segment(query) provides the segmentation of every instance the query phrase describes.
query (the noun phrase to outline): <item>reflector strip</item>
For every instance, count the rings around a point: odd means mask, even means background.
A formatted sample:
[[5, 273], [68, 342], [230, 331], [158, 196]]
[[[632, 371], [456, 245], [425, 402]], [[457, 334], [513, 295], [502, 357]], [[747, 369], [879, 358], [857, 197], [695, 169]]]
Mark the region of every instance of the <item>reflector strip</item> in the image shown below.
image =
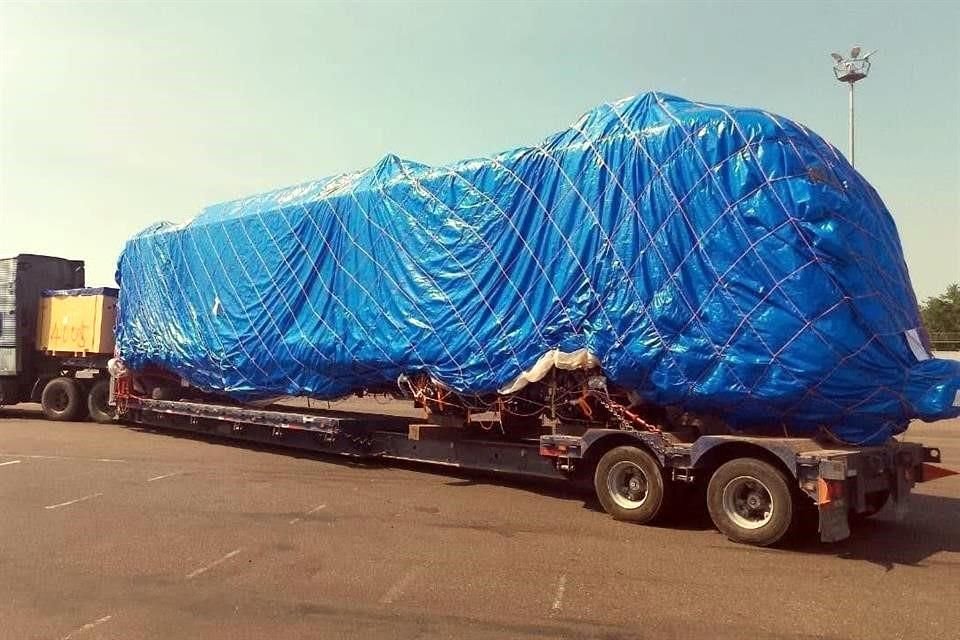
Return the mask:
[[918, 480], [919, 482], [923, 482], [955, 475], [960, 475], [960, 472], [955, 471], [928, 463], [923, 463], [921, 466], [921, 476]]

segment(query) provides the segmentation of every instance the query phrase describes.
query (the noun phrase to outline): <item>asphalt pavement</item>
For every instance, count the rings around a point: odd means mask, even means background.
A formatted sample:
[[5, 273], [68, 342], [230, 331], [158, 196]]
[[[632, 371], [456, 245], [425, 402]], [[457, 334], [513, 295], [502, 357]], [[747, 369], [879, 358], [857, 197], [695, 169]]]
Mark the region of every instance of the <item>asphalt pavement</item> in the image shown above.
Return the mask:
[[[354, 464], [348, 461], [123, 426], [43, 421], [35, 407], [0, 408], [0, 638], [56, 640], [206, 638], [518, 639], [537, 638], [948, 638], [960, 633], [960, 475], [918, 486], [907, 515], [899, 522], [890, 509], [855, 529], [852, 539], [831, 545], [808, 541], [782, 549], [757, 549], [729, 542], [697, 511], [671, 527], [645, 527], [611, 521], [591, 500], [563, 485], [475, 475], [421, 465]], [[940, 447], [947, 465], [960, 469], [960, 420], [912, 427], [909, 438]]]

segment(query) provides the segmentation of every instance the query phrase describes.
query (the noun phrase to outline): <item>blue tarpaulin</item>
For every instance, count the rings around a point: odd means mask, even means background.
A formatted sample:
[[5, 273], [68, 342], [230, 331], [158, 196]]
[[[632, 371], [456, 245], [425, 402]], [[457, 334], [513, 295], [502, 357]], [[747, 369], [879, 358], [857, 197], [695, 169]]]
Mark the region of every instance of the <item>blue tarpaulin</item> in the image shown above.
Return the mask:
[[831, 145], [799, 124], [764, 111], [698, 103], [663, 94], [649, 93], [596, 108], [541, 144], [435, 168], [389, 155], [371, 168], [208, 207], [186, 224], [157, 223], [129, 240], [119, 261], [120, 311], [116, 344], [128, 367], [160, 366], [201, 388], [248, 400], [286, 395], [332, 397], [394, 381], [401, 374], [421, 371], [460, 393], [503, 390], [546, 354], [587, 350], [610, 380], [652, 402], [720, 416], [735, 428], [773, 434], [810, 434], [825, 428], [848, 442], [883, 442], [917, 416], [929, 420], [959, 415], [960, 363], [931, 359], [894, 221], [876, 192]]

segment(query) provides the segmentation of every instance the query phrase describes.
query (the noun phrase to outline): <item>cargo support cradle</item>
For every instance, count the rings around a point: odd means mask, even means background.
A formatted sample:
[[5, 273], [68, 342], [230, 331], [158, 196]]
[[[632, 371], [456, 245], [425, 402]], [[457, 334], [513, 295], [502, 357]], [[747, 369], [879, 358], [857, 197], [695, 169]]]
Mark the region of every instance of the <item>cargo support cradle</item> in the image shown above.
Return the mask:
[[257, 408], [125, 396], [121, 401], [124, 418], [136, 424], [337, 455], [430, 463], [465, 469], [531, 476], [559, 480], [569, 479], [576, 465], [615, 441], [633, 440], [653, 453], [675, 481], [692, 482], [698, 474], [710, 468], [712, 455], [721, 453], [726, 447], [737, 447], [741, 455], [776, 458], [818, 508], [820, 539], [830, 542], [849, 537], [848, 511], [865, 511], [870, 493], [888, 492], [901, 514], [903, 501], [915, 483], [924, 481], [926, 462], [940, 463], [940, 450], [912, 443], [894, 441], [884, 446], [824, 448], [822, 443], [808, 438], [755, 437], [732, 435], [705, 435], [692, 442], [675, 442], [666, 433], [592, 428], [582, 436], [546, 435], [518, 443], [462, 436], [448, 439], [410, 439], [410, 427], [417, 420], [399, 416], [333, 411], [321, 412], [281, 407]]

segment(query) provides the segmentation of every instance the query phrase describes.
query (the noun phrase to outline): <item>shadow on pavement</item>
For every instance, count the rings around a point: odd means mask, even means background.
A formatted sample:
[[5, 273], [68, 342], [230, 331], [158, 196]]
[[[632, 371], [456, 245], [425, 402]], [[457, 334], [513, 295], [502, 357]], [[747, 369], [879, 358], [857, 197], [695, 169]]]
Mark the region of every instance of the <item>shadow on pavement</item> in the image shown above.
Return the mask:
[[809, 540], [794, 547], [793, 551], [826, 555], [834, 555], [841, 559], [863, 561], [882, 566], [890, 572], [896, 565], [923, 566], [930, 564], [955, 564], [960, 571], [960, 562], [953, 560], [928, 559], [940, 552], [960, 553], [960, 499], [915, 493], [908, 498], [906, 513], [899, 522], [890, 506], [873, 518], [852, 525], [850, 538], [834, 544], [824, 544]]
[[16, 407], [0, 406], [0, 419], [36, 420], [45, 418], [39, 408], [35, 409], [27, 409]]
[[[792, 540], [781, 548], [764, 550], [775, 553], [800, 553], [867, 562], [891, 570], [898, 565], [921, 567], [931, 564], [956, 565], [960, 571], [960, 562], [950, 559], [928, 559], [940, 552], [960, 553], [960, 498], [914, 493], [908, 499], [906, 512], [899, 521], [890, 505], [874, 518], [851, 524], [851, 537], [833, 544], [819, 542], [815, 530]], [[162, 434], [166, 436], [207, 443], [286, 455], [294, 458], [315, 460], [350, 468], [403, 469], [451, 478], [445, 485], [452, 487], [466, 487], [484, 485], [507, 487], [562, 501], [580, 501], [584, 509], [604, 513], [590, 487], [560, 480], [461, 469], [426, 463], [348, 457], [173, 430], [129, 425], [116, 425], [128, 430]], [[691, 490], [685, 497], [685, 506], [659, 526], [684, 530], [708, 530], [713, 528], [700, 493]], [[8, 408], [0, 411], [1, 418], [34, 419], [41, 417], [39, 410]], [[760, 551], [755, 548], [729, 543], [732, 548], [747, 551]]]

